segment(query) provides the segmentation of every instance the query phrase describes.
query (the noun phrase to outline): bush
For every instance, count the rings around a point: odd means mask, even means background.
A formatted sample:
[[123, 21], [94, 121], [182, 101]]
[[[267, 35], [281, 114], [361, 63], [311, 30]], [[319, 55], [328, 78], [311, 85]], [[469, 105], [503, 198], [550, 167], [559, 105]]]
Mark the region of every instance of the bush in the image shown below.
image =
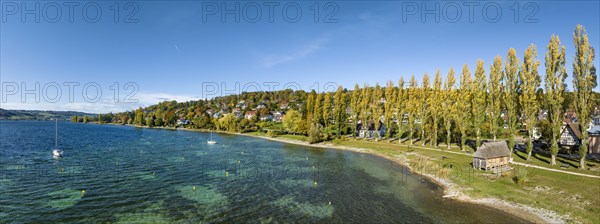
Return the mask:
[[277, 136], [278, 135], [277, 132], [276, 132], [272, 130], [268, 130], [267, 133], [268, 136], [273, 138]]
[[323, 141], [322, 137], [321, 136], [321, 129], [322, 129], [321, 125], [317, 124], [316, 125], [312, 125], [309, 131], [308, 140], [308, 141], [310, 144], [317, 143]]
[[527, 169], [523, 168], [521, 168], [513, 170], [512, 175], [512, 179], [516, 184], [521, 185], [525, 183], [530, 182], [531, 175], [529, 171]]
[[442, 168], [437, 171], [437, 176], [440, 178], [446, 178], [450, 176], [452, 170], [449, 168]]

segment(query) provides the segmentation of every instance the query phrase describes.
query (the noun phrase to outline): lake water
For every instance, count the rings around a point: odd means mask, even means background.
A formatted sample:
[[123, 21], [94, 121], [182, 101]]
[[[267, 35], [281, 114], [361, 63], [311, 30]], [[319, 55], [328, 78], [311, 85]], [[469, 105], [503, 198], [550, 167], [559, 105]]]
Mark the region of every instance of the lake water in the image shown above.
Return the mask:
[[521, 223], [526, 221], [498, 210], [444, 198], [441, 188], [408, 172], [403, 168], [377, 156], [345, 151], [300, 146], [241, 136], [214, 134], [217, 145], [206, 145], [209, 134], [195, 132], [137, 128], [126, 126], [88, 124], [59, 122], [59, 145], [65, 152], [64, 158], [55, 159], [50, 155], [54, 142], [54, 122], [28, 121], [0, 121], [0, 223], [65, 222], [91, 223], [106, 222], [129, 223], [212, 223], [216, 222], [287, 223], [291, 222], [316, 223]]

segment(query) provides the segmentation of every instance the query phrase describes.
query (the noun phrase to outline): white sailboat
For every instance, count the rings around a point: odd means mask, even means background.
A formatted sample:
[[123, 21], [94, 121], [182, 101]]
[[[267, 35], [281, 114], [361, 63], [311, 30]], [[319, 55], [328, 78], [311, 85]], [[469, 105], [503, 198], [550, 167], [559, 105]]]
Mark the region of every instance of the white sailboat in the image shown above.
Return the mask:
[[57, 119], [55, 119], [55, 145], [52, 151], [53, 157], [58, 158], [62, 157], [63, 155], [63, 150], [62, 150], [59, 148], [58, 147], [57, 141], [58, 139]]
[[216, 144], [217, 142], [212, 139], [212, 131], [210, 134], [210, 140], [207, 141], [207, 144], [213, 145], [211, 144]]

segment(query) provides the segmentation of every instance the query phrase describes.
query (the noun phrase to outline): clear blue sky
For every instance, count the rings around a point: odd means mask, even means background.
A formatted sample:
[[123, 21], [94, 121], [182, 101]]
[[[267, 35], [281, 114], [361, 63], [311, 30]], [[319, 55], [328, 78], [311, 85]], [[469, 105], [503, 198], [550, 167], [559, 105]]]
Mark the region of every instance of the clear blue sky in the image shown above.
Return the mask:
[[[39, 1], [39, 22], [35, 21], [36, 13], [22, 15], [24, 5], [29, 10], [35, 9], [35, 1], [13, 3], [2, 1], [0, 31], [0, 67], [3, 99], [2, 108], [25, 109], [77, 110], [89, 112], [117, 112], [151, 104], [167, 99], [184, 100], [210, 96], [211, 90], [201, 90], [204, 82], [224, 83], [228, 91], [222, 93], [236, 92], [235, 83], [240, 83], [240, 87], [255, 81], [266, 91], [268, 87], [263, 82], [278, 82], [282, 84], [274, 89], [281, 89], [285, 83], [296, 82], [303, 89], [314, 87], [312, 83], [319, 83], [322, 89], [326, 82], [333, 82], [351, 89], [355, 83], [383, 84], [388, 80], [408, 79], [413, 74], [419, 78], [425, 73], [433, 75], [438, 67], [444, 76], [451, 66], [458, 72], [467, 62], [473, 72], [476, 59], [484, 59], [487, 72], [494, 56], [505, 56], [510, 47], [515, 48], [521, 58], [527, 46], [532, 43], [537, 46], [540, 63], [540, 75], [544, 74], [544, 54], [551, 35], [558, 34], [567, 51], [567, 72], [572, 73], [573, 44], [572, 33], [577, 23], [585, 26], [593, 47], [600, 50], [600, 4], [596, 1], [536, 1], [532, 3], [511, 1], [481, 2], [473, 8], [473, 22], [469, 21], [469, 5], [444, 1], [422, 2], [368, 1], [338, 1], [330, 5], [318, 1], [319, 14], [315, 23], [314, 1], [296, 1], [303, 13], [296, 23], [285, 21], [295, 18], [295, 5], [287, 5], [288, 16], [282, 14], [286, 1], [274, 7], [273, 22], [269, 21], [269, 7], [260, 2], [239, 1], [215, 2], [185, 1], [163, 1], [135, 2], [127, 7], [123, 1], [119, 3], [118, 23], [114, 23], [115, 11], [110, 9], [114, 1], [96, 1], [103, 13], [96, 23], [88, 22], [96, 17], [94, 5], [87, 5], [87, 14], [82, 13], [86, 1], [73, 7], [72, 24], [69, 17], [69, 6]], [[8, 85], [25, 83], [31, 89], [37, 81], [42, 86], [49, 83], [79, 82], [81, 86], [75, 87], [74, 102], [68, 102], [68, 88], [63, 86], [61, 99], [55, 103], [42, 99], [37, 104], [30, 94], [22, 103], [20, 93], [9, 95]], [[120, 84], [120, 101], [133, 89], [123, 90], [123, 84], [134, 81], [140, 89], [133, 97], [138, 103], [115, 103], [111, 85], [116, 82]], [[94, 103], [86, 102], [82, 96], [82, 85], [95, 81], [102, 89], [102, 99]], [[221, 22], [221, 11], [235, 9], [236, 2], [240, 4], [239, 23], [235, 21], [235, 14], [224, 14], [226, 21]], [[422, 21], [423, 6], [433, 10], [439, 3], [439, 22], [435, 22], [435, 14], [424, 14], [426, 21]], [[134, 23], [124, 23], [126, 15], [135, 12], [129, 21]], [[56, 16], [56, 5], [61, 8], [61, 17]], [[256, 6], [261, 7], [261, 16], [256, 16]], [[519, 5], [519, 15], [515, 16], [515, 4]], [[503, 11], [499, 18], [496, 13], [497, 6]], [[55, 90], [51, 89], [48, 98], [54, 98]], [[460, 7], [461, 14], [457, 17], [456, 5]], [[597, 57], [594, 64], [600, 68]], [[328, 22], [324, 21], [331, 12]]]

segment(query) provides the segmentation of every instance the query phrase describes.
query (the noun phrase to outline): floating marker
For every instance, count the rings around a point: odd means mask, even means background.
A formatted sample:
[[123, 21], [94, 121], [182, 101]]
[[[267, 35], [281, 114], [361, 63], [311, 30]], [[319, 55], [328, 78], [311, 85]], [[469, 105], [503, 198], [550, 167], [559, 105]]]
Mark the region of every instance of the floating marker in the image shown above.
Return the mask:
[[153, 177], [155, 174], [155, 172], [152, 172]]
[[227, 170], [226, 172], [226, 176], [227, 178], [229, 174]]
[[64, 168], [61, 168], [60, 172], [63, 173], [64, 173]]
[[81, 196], [84, 197], [85, 196], [86, 190], [81, 190]]
[[192, 190], [195, 191], [196, 190], [196, 186], [193, 186]]
[[240, 164], [240, 160], [238, 160], [238, 164]]
[[308, 157], [306, 157], [306, 160], [308, 160]]
[[314, 183], [314, 187], [317, 187], [318, 184], [315, 180]]
[[330, 200], [328, 204], [331, 205], [331, 201]]

